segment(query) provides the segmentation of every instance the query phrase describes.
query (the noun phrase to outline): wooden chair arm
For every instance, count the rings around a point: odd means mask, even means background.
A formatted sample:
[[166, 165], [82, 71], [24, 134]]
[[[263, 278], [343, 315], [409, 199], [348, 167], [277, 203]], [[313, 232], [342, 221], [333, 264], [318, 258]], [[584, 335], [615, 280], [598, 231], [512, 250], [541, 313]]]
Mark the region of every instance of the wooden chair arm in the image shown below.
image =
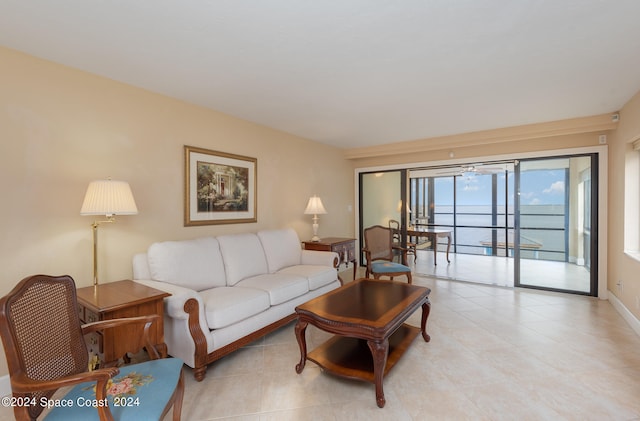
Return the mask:
[[393, 249], [398, 250], [402, 252], [402, 263], [403, 265], [407, 265], [407, 259], [408, 249], [400, 246], [392, 246]]
[[53, 390], [86, 382], [94, 381], [98, 382], [98, 389], [102, 383], [106, 391], [106, 385], [108, 381], [119, 373], [119, 368], [115, 367], [107, 367], [88, 372], [83, 372], [59, 378], [54, 380], [44, 381], [35, 380], [27, 377], [25, 373], [18, 373], [11, 377], [11, 382], [13, 393], [29, 393]]
[[[122, 318], [99, 321], [86, 324], [82, 326], [82, 331], [83, 335], [112, 328], [134, 324], [144, 324], [143, 337], [144, 346], [147, 350], [150, 358], [154, 360], [161, 358], [157, 350], [150, 340], [150, 328], [152, 323], [160, 319], [160, 315], [154, 314], [153, 315], [149, 315], [126, 318]], [[132, 352], [139, 351], [137, 350], [129, 350]]]
[[156, 314], [140, 316], [135, 317], [121, 318], [98, 321], [86, 324], [82, 326], [82, 330], [85, 335], [93, 332], [116, 327], [129, 324], [141, 324], [143, 323], [151, 325], [154, 322], [158, 320], [160, 316]]

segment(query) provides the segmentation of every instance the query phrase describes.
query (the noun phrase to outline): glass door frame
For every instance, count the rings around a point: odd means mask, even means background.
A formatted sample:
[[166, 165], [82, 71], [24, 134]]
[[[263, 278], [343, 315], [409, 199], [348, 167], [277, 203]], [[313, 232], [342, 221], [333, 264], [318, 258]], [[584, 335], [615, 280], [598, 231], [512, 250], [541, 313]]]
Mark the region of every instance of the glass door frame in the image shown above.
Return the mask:
[[[608, 146], [602, 145], [581, 146], [556, 149], [547, 149], [536, 151], [525, 151], [506, 154], [486, 155], [475, 156], [462, 159], [445, 159], [430, 161], [403, 162], [398, 164], [365, 166], [354, 166], [354, 181], [356, 185], [354, 196], [356, 207], [355, 211], [354, 231], [358, 232], [359, 248], [363, 247], [362, 236], [361, 205], [360, 200], [362, 193], [360, 183], [360, 174], [420, 168], [450, 167], [458, 165], [464, 165], [470, 162], [481, 162], [503, 160], [523, 160], [531, 158], [552, 158], [562, 156], [595, 154], [598, 158], [593, 161], [592, 165], [598, 169], [594, 173], [598, 182], [597, 194], [592, 195], [592, 209], [597, 209], [597, 215], [591, 219], [598, 222], [597, 229], [592, 226], [592, 235], [591, 244], [599, 243], [597, 254], [592, 253], [591, 271], [597, 275], [597, 285], [592, 285], [593, 294], [602, 299], [606, 299], [608, 295], [607, 266], [607, 243], [608, 239], [607, 224], [608, 210], [606, 204], [608, 192]], [[598, 202], [594, 206], [593, 202]]]
[[[599, 152], [581, 153], [563, 155], [545, 156], [519, 159], [514, 168], [514, 189], [516, 193], [514, 197], [514, 286], [519, 287], [592, 296], [598, 296], [599, 272], [599, 244], [598, 240], [599, 224]], [[568, 159], [589, 156], [591, 168], [590, 197], [590, 223], [591, 229], [589, 241], [590, 251], [589, 288], [587, 292], [527, 284], [522, 284], [521, 269], [521, 167], [522, 162], [531, 162], [558, 159]], [[565, 214], [569, 214], [569, 209], [565, 209]]]
[[360, 246], [360, 250], [359, 265], [364, 267], [365, 263], [364, 254], [362, 250], [364, 246], [364, 238], [363, 234], [364, 228], [363, 216], [364, 210], [364, 189], [362, 188], [365, 175], [391, 173], [399, 173], [400, 177], [400, 182], [398, 187], [400, 190], [399, 218], [401, 235], [401, 247], [406, 248], [407, 244], [407, 216], [403, 209], [406, 209], [408, 201], [408, 186], [407, 182], [409, 169], [404, 168], [398, 169], [391, 169], [379, 171], [372, 171], [360, 172], [358, 176], [358, 207], [359, 211], [358, 222], [358, 238]]

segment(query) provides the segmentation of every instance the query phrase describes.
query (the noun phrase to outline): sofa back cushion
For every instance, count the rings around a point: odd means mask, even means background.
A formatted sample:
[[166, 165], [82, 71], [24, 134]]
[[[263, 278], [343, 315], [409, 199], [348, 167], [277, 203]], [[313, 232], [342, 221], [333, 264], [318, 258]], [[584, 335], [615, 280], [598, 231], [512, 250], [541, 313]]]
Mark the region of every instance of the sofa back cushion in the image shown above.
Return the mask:
[[268, 266], [269, 273], [274, 273], [283, 268], [300, 264], [302, 252], [301, 249], [301, 243], [296, 232], [292, 229], [283, 229], [281, 230], [271, 230], [261, 231], [257, 234], [263, 246]]
[[223, 261], [220, 251], [218, 242], [213, 236], [191, 240], [158, 242], [151, 245], [148, 250], [149, 271], [153, 280], [166, 282], [192, 289], [198, 291], [218, 286], [226, 286], [226, 279]]
[[227, 284], [229, 286], [233, 286], [238, 282], [246, 278], [262, 274], [268, 273], [268, 268], [263, 248], [258, 236], [254, 233], [240, 234], [224, 235], [217, 237], [225, 267]]

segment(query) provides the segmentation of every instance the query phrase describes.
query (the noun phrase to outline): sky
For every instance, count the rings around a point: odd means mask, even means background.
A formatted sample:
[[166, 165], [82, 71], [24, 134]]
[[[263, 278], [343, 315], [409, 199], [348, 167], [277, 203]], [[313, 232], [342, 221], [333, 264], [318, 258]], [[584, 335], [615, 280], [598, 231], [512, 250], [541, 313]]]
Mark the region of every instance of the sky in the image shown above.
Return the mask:
[[[545, 170], [535, 170], [523, 171], [521, 175], [521, 205], [564, 205], [565, 175], [565, 170]], [[458, 177], [457, 182], [458, 191], [457, 198], [458, 205], [491, 205], [491, 175], [484, 175], [473, 173], [467, 173]], [[435, 182], [435, 199], [437, 205], [453, 206], [453, 177], [438, 177]], [[505, 174], [498, 174], [498, 205], [504, 205], [505, 199]], [[508, 184], [509, 196], [509, 204], [513, 205], [514, 176], [510, 171]]]

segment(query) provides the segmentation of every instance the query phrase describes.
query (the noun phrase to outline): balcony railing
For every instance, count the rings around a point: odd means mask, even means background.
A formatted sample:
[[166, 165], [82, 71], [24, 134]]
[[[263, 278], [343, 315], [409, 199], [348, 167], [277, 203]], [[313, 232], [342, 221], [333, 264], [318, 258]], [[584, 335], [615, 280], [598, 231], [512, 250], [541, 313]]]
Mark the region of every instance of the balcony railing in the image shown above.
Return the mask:
[[[452, 252], [463, 254], [513, 256], [514, 213], [496, 213], [497, 219], [509, 224], [491, 224], [494, 214], [485, 212], [434, 212], [434, 223], [418, 224], [438, 228], [451, 229], [453, 233]], [[566, 261], [567, 257], [565, 215], [561, 213], [521, 213], [520, 220], [520, 252], [522, 258]], [[446, 240], [439, 239], [438, 246], [446, 247]]]

